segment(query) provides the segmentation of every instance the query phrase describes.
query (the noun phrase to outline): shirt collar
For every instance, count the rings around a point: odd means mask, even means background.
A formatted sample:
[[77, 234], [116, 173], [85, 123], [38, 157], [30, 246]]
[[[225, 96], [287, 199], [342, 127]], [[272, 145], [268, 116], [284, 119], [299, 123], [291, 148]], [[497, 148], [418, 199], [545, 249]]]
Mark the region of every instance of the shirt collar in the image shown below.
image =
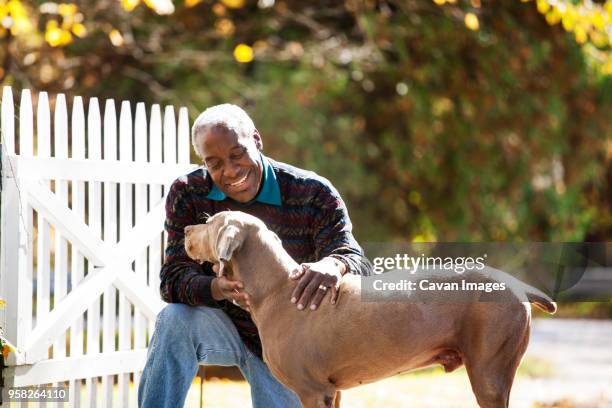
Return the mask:
[[[279, 185], [273, 168], [268, 159], [260, 152], [260, 157], [263, 170], [262, 179], [262, 184], [259, 194], [250, 202], [257, 201], [266, 204], [281, 206], [281, 197]], [[214, 183], [206, 198], [217, 201], [221, 201], [227, 198], [225, 194]]]

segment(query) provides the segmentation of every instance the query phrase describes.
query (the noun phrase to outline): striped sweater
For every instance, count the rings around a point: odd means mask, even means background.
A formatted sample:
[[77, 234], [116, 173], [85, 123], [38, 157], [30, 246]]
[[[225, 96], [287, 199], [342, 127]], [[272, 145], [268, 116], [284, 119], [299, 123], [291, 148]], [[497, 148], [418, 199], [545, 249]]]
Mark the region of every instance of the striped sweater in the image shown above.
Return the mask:
[[234, 323], [242, 340], [248, 348], [261, 358], [261, 343], [255, 325], [251, 319], [249, 313], [227, 301], [215, 301], [211, 295], [211, 282], [214, 277], [211, 263], [199, 264], [188, 257], [184, 249], [184, 226], [205, 223], [209, 216], [225, 210], [243, 211], [259, 218], [281, 239], [284, 248], [297, 263], [314, 262], [328, 256], [336, 257], [346, 265], [349, 273], [367, 275], [372, 272], [369, 262], [364, 262], [362, 250], [352, 235], [352, 227], [346, 207], [338, 192], [328, 180], [312, 172], [299, 169], [263, 156], [265, 163], [274, 173], [280, 194], [280, 206], [257, 201], [240, 203], [228, 198], [217, 200], [210, 199], [214, 184], [205, 170], [200, 168], [174, 181], [167, 196], [165, 228], [168, 236], [164, 264], [160, 273], [160, 291], [162, 299], [169, 303], [183, 303], [194, 306], [201, 305], [223, 309]]

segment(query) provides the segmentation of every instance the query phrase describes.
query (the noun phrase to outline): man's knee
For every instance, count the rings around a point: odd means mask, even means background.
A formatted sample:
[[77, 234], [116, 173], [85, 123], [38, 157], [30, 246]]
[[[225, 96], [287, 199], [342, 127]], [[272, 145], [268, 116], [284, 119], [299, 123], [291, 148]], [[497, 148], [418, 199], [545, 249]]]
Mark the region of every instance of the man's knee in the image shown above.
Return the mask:
[[180, 303], [169, 303], [158, 314], [155, 328], [155, 332], [158, 337], [160, 336], [167, 337], [179, 336], [184, 338], [188, 337], [186, 331], [193, 327], [195, 319], [195, 315], [192, 307], [188, 305]]
[[201, 306], [194, 307], [183, 303], [169, 303], [158, 314], [156, 326], [156, 331], [167, 333], [173, 333], [183, 337], [188, 333], [211, 324], [215, 320], [226, 318], [223, 314], [223, 310]]

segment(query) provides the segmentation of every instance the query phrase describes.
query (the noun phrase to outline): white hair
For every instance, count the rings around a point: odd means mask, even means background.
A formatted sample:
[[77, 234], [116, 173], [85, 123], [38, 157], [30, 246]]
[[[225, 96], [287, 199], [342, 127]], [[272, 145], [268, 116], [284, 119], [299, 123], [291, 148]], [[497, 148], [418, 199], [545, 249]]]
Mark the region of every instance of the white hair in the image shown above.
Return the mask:
[[225, 103], [208, 108], [199, 115], [192, 126], [192, 144], [197, 155], [203, 159], [202, 153], [199, 149], [198, 141], [199, 137], [205, 135], [213, 128], [219, 126], [235, 133], [238, 138], [251, 138], [255, 131], [255, 126], [252, 120], [249, 116], [243, 109], [236, 105]]

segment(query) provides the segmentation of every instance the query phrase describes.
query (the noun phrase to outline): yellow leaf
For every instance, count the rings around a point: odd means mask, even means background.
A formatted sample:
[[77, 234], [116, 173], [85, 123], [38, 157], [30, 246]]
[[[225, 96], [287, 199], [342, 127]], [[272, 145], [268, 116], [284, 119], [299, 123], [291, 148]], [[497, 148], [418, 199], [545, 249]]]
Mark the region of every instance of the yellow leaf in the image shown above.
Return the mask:
[[70, 32], [66, 30], [61, 30], [60, 39], [61, 45], [65, 45], [70, 43], [72, 40], [72, 36]]
[[200, 3], [203, 0], [185, 0], [185, 6], [189, 8], [192, 7], [193, 7]]
[[64, 17], [62, 22], [61, 27], [66, 30], [70, 30], [73, 24], [73, 20], [71, 16], [67, 16], [65, 17]]
[[547, 12], [549, 10], [550, 6], [547, 0], [537, 0], [537, 8], [539, 12], [543, 14]]
[[560, 22], [561, 20], [561, 15], [556, 7], [554, 7], [548, 12], [547, 12], [545, 17], [547, 21], [550, 25], [554, 25]]
[[467, 28], [468, 28], [475, 31], [479, 29], [479, 21], [476, 15], [470, 12], [468, 14], [467, 12], [464, 18], [464, 22]]
[[74, 15], [77, 11], [77, 6], [74, 4], [61, 3], [63, 4], [59, 4], [58, 9], [59, 14], [63, 16], [67, 16]]
[[599, 30], [604, 30], [605, 26], [605, 22], [602, 13], [599, 11], [595, 11], [595, 12], [591, 14], [591, 21], [594, 26]]
[[251, 47], [245, 44], [240, 44], [235, 47], [233, 54], [237, 62], [243, 63], [247, 63], [252, 61], [253, 59], [253, 51]]
[[121, 0], [122, 7], [127, 11], [129, 12], [133, 10], [140, 2], [140, 0]]
[[25, 16], [13, 16], [13, 24], [11, 27], [11, 34], [16, 35], [27, 33], [31, 31], [33, 27], [29, 19]]
[[124, 39], [122, 35], [117, 29], [114, 29], [109, 32], [109, 38], [112, 44], [116, 47], [120, 47], [124, 45]]
[[576, 25], [576, 21], [573, 15], [573, 13], [569, 12], [565, 14], [564, 14], [562, 18], [562, 24], [565, 30], [568, 31], [572, 31]]
[[586, 42], [587, 38], [587, 34], [585, 28], [581, 25], [579, 25], [575, 27], [575, 31], [574, 32], [576, 41], [580, 44], [584, 44]]
[[47, 28], [45, 32], [45, 40], [50, 46], [55, 47], [62, 45], [61, 40], [62, 42], [62, 30], [56, 27], [54, 27], [49, 24], [47, 24]]
[[434, 3], [438, 5], [444, 5], [446, 1], [447, 0], [433, 0]]
[[605, 11], [606, 10], [609, 19], [612, 19], [612, 1], [608, 0], [607, 0], [604, 6]]
[[244, 0], [221, 0], [221, 4], [222, 3], [229, 8], [233, 8], [235, 9], [240, 8], [244, 6], [245, 2]]
[[86, 27], [82, 24], [80, 23], [78, 23], [74, 25], [73, 24], [72, 31], [77, 37], [83, 38], [87, 33]]

